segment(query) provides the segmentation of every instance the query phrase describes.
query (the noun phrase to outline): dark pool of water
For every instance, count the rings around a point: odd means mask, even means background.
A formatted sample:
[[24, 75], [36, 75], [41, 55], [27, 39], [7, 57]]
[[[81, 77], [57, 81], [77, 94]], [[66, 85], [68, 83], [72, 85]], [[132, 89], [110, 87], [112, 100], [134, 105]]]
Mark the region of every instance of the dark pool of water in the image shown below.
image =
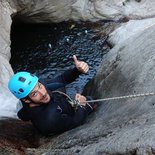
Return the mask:
[[94, 76], [102, 59], [103, 56], [108, 50], [105, 44], [105, 38], [100, 36], [98, 32], [99, 31], [95, 24], [85, 23], [68, 23], [62, 22], [64, 23], [45, 25], [22, 25], [24, 24], [16, 25], [12, 24], [11, 39], [11, 52], [12, 56], [10, 62], [14, 71], [29, 71], [36, 74], [40, 77], [54, 76], [61, 73], [68, 68], [75, 66], [72, 59], [72, 55], [76, 55], [78, 59], [86, 61], [89, 65], [90, 69], [89, 73], [85, 75], [81, 75], [74, 83], [69, 86], [70, 92], [74, 93], [75, 91], [81, 93], [85, 84]]

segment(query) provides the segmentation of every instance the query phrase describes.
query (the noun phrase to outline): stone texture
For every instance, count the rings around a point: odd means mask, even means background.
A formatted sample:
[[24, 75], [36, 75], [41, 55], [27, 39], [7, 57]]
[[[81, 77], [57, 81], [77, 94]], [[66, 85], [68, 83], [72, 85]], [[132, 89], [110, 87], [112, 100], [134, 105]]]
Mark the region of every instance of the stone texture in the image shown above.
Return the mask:
[[[10, 47], [11, 42], [10, 41], [10, 31], [12, 22], [11, 15], [15, 10], [5, 1], [1, 1], [0, 4], [0, 104], [1, 102], [0, 111], [0, 116], [6, 116], [6, 114], [7, 112], [7, 116], [13, 117], [12, 116], [16, 117], [15, 108], [16, 110], [16, 105], [17, 101], [8, 90], [7, 85], [8, 81], [10, 77], [13, 73], [12, 69], [9, 63], [9, 59], [11, 58]], [[11, 101], [11, 105], [10, 103]]]
[[149, 0], [149, 4], [147, 0], [140, 1], [142, 0], [103, 0], [56, 0], [58, 1], [52, 0], [47, 0], [43, 1], [39, 0], [28, 1], [20, 0], [12, 0], [14, 1], [9, 1], [12, 7], [17, 9], [17, 14], [13, 14], [16, 15], [16, 19], [19, 19], [26, 22], [35, 23], [44, 23], [57, 22], [69, 20], [86, 20], [95, 21], [105, 19], [110, 19], [117, 20], [124, 17], [127, 17], [131, 19], [141, 19], [145, 18], [154, 17], [155, 13], [154, 9], [155, 1], [153, 0]]
[[1, 56], [5, 57], [8, 61], [10, 58], [10, 42], [11, 44], [10, 39], [10, 30], [11, 26], [10, 28], [12, 22], [11, 17], [12, 12], [13, 14], [13, 10], [10, 6], [9, 3], [8, 3], [4, 1], [3, 1], [1, 2], [0, 3], [0, 22], [1, 20], [0, 25], [0, 50]]
[[[102, 98], [114, 96], [119, 96], [138, 93], [155, 92], [154, 84], [155, 80], [154, 75], [155, 70], [154, 65], [154, 58], [155, 60], [154, 50], [155, 46], [154, 41], [154, 36], [155, 24], [140, 31], [138, 31], [133, 35], [127, 39], [123, 40], [114, 46], [114, 48], [104, 57], [102, 62], [101, 67], [96, 77], [92, 83], [91, 89], [95, 90], [96, 97]], [[113, 134], [108, 136], [108, 138], [103, 138], [99, 146], [95, 147], [95, 149], [89, 146], [89, 150], [86, 149], [83, 153], [94, 152], [91, 154], [95, 153], [95, 150], [102, 152], [126, 154], [130, 153], [135, 152], [135, 154], [154, 154], [153, 151], [147, 151], [150, 150], [154, 150], [154, 143], [153, 145], [154, 137], [154, 128], [155, 124], [154, 119], [154, 101], [155, 97], [147, 97], [143, 98], [139, 98], [116, 101], [110, 101], [102, 103], [101, 107], [99, 111], [98, 116], [100, 116], [102, 112], [103, 114], [101, 125], [103, 121], [108, 127], [112, 121], [113, 126], [109, 129]], [[125, 36], [121, 33], [117, 33], [117, 38]], [[125, 33], [128, 37], [129, 32]], [[126, 28], [122, 27], [122, 31]], [[116, 34], [115, 32], [112, 34]]]
[[17, 19], [25, 22], [34, 23], [43, 23], [58, 22], [68, 20], [70, 19], [72, 10], [72, 4], [77, 0], [56, 0], [58, 1], [52, 0], [44, 0], [46, 1], [38, 0], [29, 1], [19, 0], [20, 1], [14, 0], [16, 8], [17, 8], [17, 14], [15, 14]]
[[8, 119], [4, 118], [6, 119], [1, 119], [0, 124], [0, 154], [3, 155], [23, 155], [25, 150], [25, 148], [33, 148], [38, 147], [39, 141], [39, 137], [35, 131], [32, 125], [28, 122], [29, 123], [22, 122], [18, 120], [14, 119]]
[[137, 20], [130, 20], [129, 22], [121, 24], [123, 25], [118, 28], [118, 29], [114, 31], [109, 35], [108, 42], [114, 46], [116, 44], [118, 44], [125, 41], [127, 39], [138, 33], [140, 33], [144, 31], [146, 29], [155, 25], [155, 18], [147, 18], [149, 19]]

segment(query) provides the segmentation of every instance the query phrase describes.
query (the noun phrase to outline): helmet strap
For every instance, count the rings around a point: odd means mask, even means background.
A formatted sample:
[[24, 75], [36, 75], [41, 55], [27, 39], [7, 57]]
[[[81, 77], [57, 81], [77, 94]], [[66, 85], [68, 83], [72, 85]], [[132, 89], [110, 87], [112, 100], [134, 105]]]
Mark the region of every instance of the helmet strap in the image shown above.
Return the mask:
[[24, 97], [26, 98], [20, 99], [23, 101], [28, 104], [33, 103], [32, 99], [28, 96]]

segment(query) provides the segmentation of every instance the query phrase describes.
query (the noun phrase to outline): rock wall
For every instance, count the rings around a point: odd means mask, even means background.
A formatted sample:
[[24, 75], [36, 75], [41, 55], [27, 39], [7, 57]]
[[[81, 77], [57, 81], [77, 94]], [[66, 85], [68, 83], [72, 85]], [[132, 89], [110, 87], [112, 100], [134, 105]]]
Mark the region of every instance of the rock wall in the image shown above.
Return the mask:
[[8, 81], [10, 77], [13, 73], [12, 69], [9, 63], [9, 59], [11, 58], [10, 47], [11, 42], [10, 39], [10, 33], [12, 21], [11, 16], [11, 14], [13, 14], [15, 10], [12, 8], [11, 7], [8, 2], [4, 1], [1, 1], [0, 4], [0, 104], [0, 116], [16, 116], [15, 112], [16, 106], [17, 101], [8, 90], [7, 85]]
[[[121, 31], [115, 30], [111, 35], [110, 41], [115, 41], [119, 38], [119, 43], [115, 45], [113, 49], [104, 57], [102, 62], [101, 67], [95, 79], [92, 87], [96, 91], [97, 97], [102, 98], [116, 96], [120, 96], [132, 94], [146, 93], [151, 92], [155, 92], [154, 84], [155, 80], [155, 67], [154, 69], [155, 61], [154, 49], [155, 47], [154, 39], [155, 31], [155, 24], [154, 19], [150, 19], [145, 22], [149, 24], [139, 29], [135, 26], [140, 22], [138, 21], [131, 21], [118, 29]], [[154, 154], [154, 146], [153, 142], [155, 138], [153, 135], [155, 130], [154, 128], [155, 124], [154, 113], [154, 96], [147, 97], [103, 102], [101, 108], [98, 113], [99, 117], [103, 114], [102, 118], [100, 117], [101, 123], [101, 130], [108, 126], [108, 130], [110, 133], [100, 141], [95, 149], [88, 147], [89, 148], [86, 152], [92, 152], [96, 153], [96, 150], [100, 152], [106, 152], [110, 154], [114, 154], [118, 153], [123, 154]], [[128, 29], [128, 31], [123, 34], [122, 31], [129, 26], [134, 29], [134, 26], [136, 30], [134, 34]], [[123, 36], [128, 36], [123, 40], [120, 39], [125, 37]], [[152, 20], [152, 24], [148, 22]]]
[[[9, 59], [11, 58], [10, 49], [10, 43], [11, 45], [10, 36], [10, 32], [12, 20], [11, 21], [11, 16], [10, 16], [13, 12], [13, 11], [7, 2], [1, 2], [0, 5], [0, 22], [1, 20], [0, 27], [0, 63], [1, 61], [0, 66], [1, 73], [0, 80], [0, 81], [4, 81], [4, 85], [5, 84], [8, 82], [3, 80], [7, 80], [9, 76], [6, 75], [11, 73], [11, 69], [9, 65]], [[7, 74], [6, 73], [5, 73], [7, 70]]]
[[120, 0], [116, 1], [112, 0], [111, 1], [107, 0], [56, 0], [58, 1], [52, 0], [45, 0], [47, 1], [35, 0], [32, 1], [28, 0], [27, 1], [21, 0], [14, 0], [10, 2], [10, 3], [13, 8], [16, 8], [17, 12], [17, 13], [13, 15], [18, 19], [22, 21], [33, 23], [42, 23], [57, 22], [71, 20], [86, 20], [95, 21], [105, 19], [112, 19], [116, 20], [125, 17], [127, 17], [131, 19], [140, 19], [154, 17], [155, 13], [154, 9], [155, 1], [151, 0], [149, 2], [149, 4], [147, 0]]

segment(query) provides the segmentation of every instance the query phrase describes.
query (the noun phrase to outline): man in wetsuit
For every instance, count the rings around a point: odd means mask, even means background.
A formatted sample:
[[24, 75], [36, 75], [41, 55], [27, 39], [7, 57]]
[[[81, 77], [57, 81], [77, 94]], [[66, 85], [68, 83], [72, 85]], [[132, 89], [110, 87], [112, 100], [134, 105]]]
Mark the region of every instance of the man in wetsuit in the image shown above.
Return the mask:
[[40, 132], [45, 135], [61, 133], [68, 130], [72, 129], [84, 123], [85, 120], [89, 113], [92, 112], [95, 104], [94, 103], [88, 104], [86, 101], [92, 98], [90, 97], [86, 97], [80, 94], [75, 94], [75, 100], [79, 102], [76, 104], [76, 108], [72, 105], [70, 100], [67, 94], [65, 94], [65, 86], [70, 83], [74, 81], [81, 73], [87, 73], [89, 69], [88, 64], [83, 61], [78, 61], [75, 55], [73, 57], [75, 64], [75, 68], [67, 70], [63, 74], [56, 77], [55, 78], [41, 79], [30, 73], [26, 72], [19, 72], [14, 75], [10, 80], [8, 86], [10, 90], [17, 98], [21, 100], [23, 107], [19, 111], [17, 115], [21, 120], [26, 121], [31, 121], [35, 128]]

